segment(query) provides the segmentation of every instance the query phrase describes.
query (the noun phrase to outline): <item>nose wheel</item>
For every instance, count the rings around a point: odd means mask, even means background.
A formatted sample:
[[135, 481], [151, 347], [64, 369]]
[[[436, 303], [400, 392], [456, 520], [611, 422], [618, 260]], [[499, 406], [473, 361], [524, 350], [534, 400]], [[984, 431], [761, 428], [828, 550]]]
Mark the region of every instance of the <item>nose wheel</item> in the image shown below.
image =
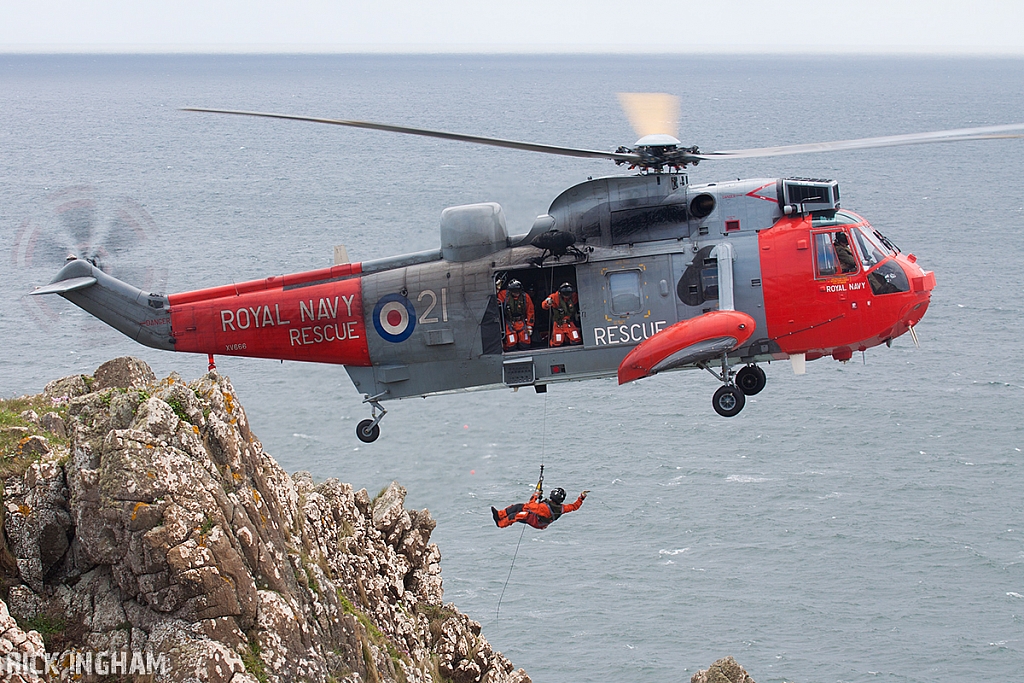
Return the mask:
[[363, 403], [369, 403], [372, 409], [371, 418], [360, 421], [356, 427], [356, 435], [359, 440], [365, 443], [371, 443], [377, 440], [380, 434], [380, 428], [379, 423], [387, 412], [379, 402], [379, 400], [383, 394], [372, 397], [368, 397], [364, 399]]

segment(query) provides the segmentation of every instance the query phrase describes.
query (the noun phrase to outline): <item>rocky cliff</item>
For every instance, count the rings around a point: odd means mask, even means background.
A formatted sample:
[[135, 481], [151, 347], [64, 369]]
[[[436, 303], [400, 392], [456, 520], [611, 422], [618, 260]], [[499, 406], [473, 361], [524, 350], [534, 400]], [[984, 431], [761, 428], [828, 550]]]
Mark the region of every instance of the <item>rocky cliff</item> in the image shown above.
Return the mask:
[[435, 523], [428, 512], [404, 508], [405, 490], [395, 482], [375, 496], [334, 479], [317, 484], [307, 473], [286, 474], [255, 438], [229, 381], [213, 372], [188, 384], [175, 374], [158, 382], [144, 362], [123, 358], [105, 364], [92, 376], [71, 376], [49, 383], [42, 395], [6, 401], [0, 415], [0, 477], [2, 484], [0, 559], [4, 603], [0, 603], [0, 653], [8, 680], [104, 679], [127, 674], [139, 681], [293, 681], [525, 683], [531, 679], [488, 644], [477, 623], [442, 601], [439, 548], [429, 542]]
[[691, 677], [691, 683], [755, 683], [743, 667], [739, 665], [733, 657], [728, 656], [716, 661], [706, 670], [700, 670]]

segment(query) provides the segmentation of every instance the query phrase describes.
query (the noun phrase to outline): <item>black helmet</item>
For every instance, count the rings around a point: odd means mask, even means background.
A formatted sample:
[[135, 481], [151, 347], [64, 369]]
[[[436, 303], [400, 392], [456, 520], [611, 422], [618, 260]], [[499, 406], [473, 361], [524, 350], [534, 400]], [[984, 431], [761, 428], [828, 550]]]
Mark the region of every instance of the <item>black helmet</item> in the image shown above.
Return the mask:
[[573, 288], [571, 284], [567, 282], [563, 282], [559, 288], [559, 292], [565, 295], [569, 295], [573, 293]]
[[508, 284], [508, 290], [514, 292], [521, 292], [523, 289], [521, 282], [513, 278]]
[[551, 491], [549, 496], [549, 500], [554, 503], [559, 505], [563, 503], [566, 497], [566, 493], [564, 489], [560, 488], [556, 488]]

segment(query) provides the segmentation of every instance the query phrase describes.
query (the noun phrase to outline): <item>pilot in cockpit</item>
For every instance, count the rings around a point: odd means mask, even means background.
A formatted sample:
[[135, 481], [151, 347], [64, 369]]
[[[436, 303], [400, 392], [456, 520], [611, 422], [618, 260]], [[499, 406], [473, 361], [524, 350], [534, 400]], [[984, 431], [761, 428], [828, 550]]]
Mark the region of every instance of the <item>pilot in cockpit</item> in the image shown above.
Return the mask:
[[852, 273], [857, 271], [858, 265], [849, 244], [848, 238], [845, 232], [837, 232], [835, 236], [833, 245], [840, 265], [842, 273]]

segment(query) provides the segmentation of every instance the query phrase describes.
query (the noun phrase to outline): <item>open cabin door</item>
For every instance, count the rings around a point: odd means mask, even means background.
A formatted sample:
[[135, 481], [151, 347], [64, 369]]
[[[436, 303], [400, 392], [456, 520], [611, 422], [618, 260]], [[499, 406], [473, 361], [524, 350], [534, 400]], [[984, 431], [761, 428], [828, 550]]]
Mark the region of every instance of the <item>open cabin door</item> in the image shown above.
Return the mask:
[[[551, 312], [543, 308], [543, 301], [558, 289], [564, 282], [570, 284], [575, 292], [579, 292], [579, 287], [576, 264], [565, 265], [555, 264], [538, 268], [532, 265], [507, 269], [499, 269], [494, 272], [495, 289], [495, 313], [498, 318], [498, 327], [503, 330], [510, 321], [505, 319], [508, 315], [508, 307], [497, 302], [502, 289], [506, 289], [513, 280], [519, 281], [530, 300], [533, 310], [533, 330], [528, 348], [503, 349], [504, 353], [529, 353], [550, 348], [550, 342], [553, 326], [553, 317]], [[584, 305], [580, 297], [580, 309]]]

